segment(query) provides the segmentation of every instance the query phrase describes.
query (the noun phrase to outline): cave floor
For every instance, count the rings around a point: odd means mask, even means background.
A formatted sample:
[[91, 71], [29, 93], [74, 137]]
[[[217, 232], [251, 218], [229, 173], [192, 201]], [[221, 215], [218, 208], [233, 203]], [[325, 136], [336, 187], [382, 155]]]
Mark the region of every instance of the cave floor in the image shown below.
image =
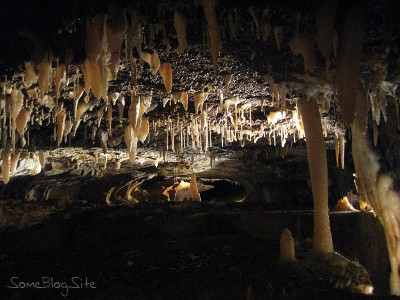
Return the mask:
[[[368, 280], [365, 269], [355, 262], [365, 257], [374, 264], [380, 263], [372, 255], [369, 243], [379, 243], [379, 223], [374, 223], [372, 213], [331, 213], [331, 220], [335, 249], [353, 260], [348, 260], [338, 255], [330, 258], [318, 257], [310, 255], [312, 224], [312, 212], [272, 210], [268, 206], [259, 204], [239, 203], [221, 205], [187, 202], [156, 204], [142, 203], [132, 207], [127, 206], [85, 209], [71, 206], [50, 216], [44, 221], [20, 228], [10, 227], [1, 232], [0, 256], [2, 299], [56, 299], [68, 292], [68, 298], [75, 299], [262, 299], [292, 296], [300, 298], [341, 297], [363, 297], [359, 292], [367, 287]], [[18, 282], [42, 281], [42, 277], [52, 277], [55, 282], [93, 282], [96, 288], [63, 289], [56, 286], [43, 289], [11, 289], [6, 287]], [[290, 227], [296, 240], [296, 252], [297, 262], [286, 264], [279, 261], [279, 237], [283, 227]], [[376, 291], [384, 294], [385, 284], [375, 265], [375, 274], [370, 273]], [[360, 228], [372, 222], [368, 229], [374, 233], [370, 239], [366, 238], [367, 232]], [[18, 277], [12, 283], [10, 277]]]
[[[278, 152], [256, 148], [240, 152], [229, 148], [215, 148], [216, 160], [211, 168], [209, 153], [168, 153], [165, 161], [156, 148], [141, 148], [134, 164], [128, 162], [126, 152], [110, 149], [106, 155], [100, 154], [98, 163], [94, 158], [99, 148], [65, 148], [47, 151], [45, 170], [32, 177], [37, 162], [31, 154], [22, 156], [16, 174], [7, 185], [0, 186], [0, 265], [1, 299], [62, 299], [67, 292], [70, 299], [272, 299], [292, 296], [297, 298], [346, 297], [360, 298], [373, 282], [375, 297], [388, 294], [389, 270], [385, 238], [381, 225], [371, 212], [331, 212], [330, 217], [335, 250], [346, 258], [337, 254], [317, 256], [311, 254], [313, 223], [312, 205], [307, 178], [308, 172], [304, 147], [290, 148], [289, 155], [283, 160]], [[193, 170], [197, 175], [202, 202], [170, 202], [161, 194], [164, 189], [182, 179], [188, 181]], [[279, 261], [279, 241], [283, 228], [289, 228], [295, 239], [297, 262], [285, 264]], [[141, 181], [138, 191], [130, 193], [136, 200], [126, 200], [126, 187]], [[31, 282], [39, 282], [39, 286], [48, 288], [6, 288], [20, 283], [22, 287]], [[224, 179], [220, 192], [213, 193], [209, 186], [220, 179]], [[96, 288], [82, 286], [86, 281], [94, 284]], [[47, 286], [47, 280], [53, 279], [53, 286]], [[71, 285], [68, 290], [58, 284]], [[72, 288], [77, 282], [80, 288]]]

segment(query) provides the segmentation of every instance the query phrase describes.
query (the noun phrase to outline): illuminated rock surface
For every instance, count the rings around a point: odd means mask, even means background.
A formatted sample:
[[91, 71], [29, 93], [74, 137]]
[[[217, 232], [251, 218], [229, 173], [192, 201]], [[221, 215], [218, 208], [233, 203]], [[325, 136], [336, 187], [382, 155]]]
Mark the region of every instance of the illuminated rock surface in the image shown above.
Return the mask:
[[[123, 297], [154, 298], [262, 298], [286, 296], [343, 296], [371, 292], [370, 283], [379, 295], [389, 295], [389, 261], [380, 221], [384, 222], [393, 254], [399, 249], [398, 222], [389, 222], [387, 213], [399, 208], [400, 168], [400, 102], [399, 1], [366, 1], [363, 9], [355, 2], [319, 1], [274, 1], [270, 3], [216, 0], [188, 1], [66, 1], [55, 4], [42, 0], [30, 2], [5, 0], [0, 11], [0, 135], [2, 172], [0, 190], [0, 246], [1, 292], [7, 297], [26, 296], [29, 291], [2, 289], [14, 270], [27, 281], [53, 274], [66, 281], [68, 276], [86, 274], [100, 286], [96, 291], [75, 291], [73, 297], [93, 299], [100, 295], [109, 299]], [[327, 157], [327, 168], [312, 167], [319, 164], [307, 163], [306, 145], [314, 138], [304, 131], [307, 119], [300, 115], [298, 100], [311, 98], [316, 104], [315, 115], [323, 135]], [[313, 196], [309, 164], [314, 178], [323, 180], [323, 189], [313, 195], [324, 200], [321, 236], [327, 237], [329, 232], [328, 207], [334, 250], [366, 268], [333, 252], [330, 245], [325, 255], [315, 256], [311, 250], [313, 234]], [[293, 234], [297, 261], [288, 264], [279, 261], [279, 238], [285, 227]], [[345, 197], [358, 210], [361, 197], [375, 210], [375, 220], [372, 212], [332, 212], [337, 200]], [[377, 178], [386, 179], [378, 189], [382, 195], [376, 198], [366, 182]], [[392, 272], [392, 294], [400, 291], [398, 272]], [[370, 141], [371, 148], [354, 148], [354, 141]], [[350, 127], [353, 120], [358, 122], [356, 139]], [[60, 291], [44, 291], [53, 299]], [[67, 270], [62, 275], [57, 266]], [[382, 196], [386, 191], [391, 201]]]

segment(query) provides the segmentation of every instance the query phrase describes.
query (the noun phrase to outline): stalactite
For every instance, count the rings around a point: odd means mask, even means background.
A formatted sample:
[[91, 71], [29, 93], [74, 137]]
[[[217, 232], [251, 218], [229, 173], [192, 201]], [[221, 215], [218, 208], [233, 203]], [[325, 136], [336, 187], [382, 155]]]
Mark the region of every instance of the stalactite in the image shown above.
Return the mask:
[[77, 129], [78, 128], [81, 121], [81, 118], [86, 111], [91, 109], [100, 102], [99, 101], [98, 99], [93, 99], [86, 103], [81, 101], [78, 105], [76, 117], [74, 121], [73, 128], [73, 136], [75, 136]]
[[185, 51], [187, 46], [186, 33], [186, 27], [187, 25], [186, 18], [183, 14], [183, 13], [177, 10], [175, 10], [174, 15], [174, 25], [177, 35], [179, 47], [178, 48], [179, 53], [183, 54]]
[[109, 104], [107, 107], [107, 121], [108, 127], [107, 125], [108, 131], [108, 136], [111, 137], [112, 137], [112, 118], [113, 120], [112, 114], [113, 108], [112, 104]]
[[356, 3], [346, 17], [344, 23], [344, 34], [340, 44], [338, 65], [337, 84], [337, 91], [340, 109], [343, 119], [348, 125], [353, 122], [355, 111], [355, 105], [360, 78], [360, 64], [363, 38], [364, 36], [365, 16], [362, 9]]
[[16, 119], [16, 129], [18, 133], [18, 134], [22, 136], [24, 133], [31, 116], [32, 110], [32, 108], [26, 109], [27, 108], [22, 108], [18, 115]]
[[319, 3], [316, 15], [317, 40], [319, 48], [325, 60], [325, 70], [327, 75], [330, 67], [331, 58], [331, 54], [333, 49], [333, 34], [336, 16], [337, 6], [337, 0], [324, 0]]
[[162, 63], [160, 67], [160, 75], [162, 76], [165, 88], [167, 92], [167, 93], [171, 93], [172, 89], [172, 68], [171, 63], [167, 62], [163, 63]]
[[131, 9], [126, 11], [129, 16], [128, 21], [129, 19], [127, 30], [125, 41], [126, 62], [127, 62], [131, 61], [132, 57], [132, 51], [135, 46], [140, 56], [141, 50], [142, 38], [141, 31], [140, 16], [139, 12], [134, 9]]
[[152, 75], [156, 75], [159, 69], [161, 64], [157, 51], [152, 52], [154, 53], [141, 52], [141, 59], [147, 63], [149, 64], [151, 71]]
[[148, 118], [144, 117], [143, 118], [141, 124], [141, 126], [137, 128], [133, 128], [134, 131], [134, 135], [138, 140], [139, 141], [143, 143], [146, 139], [149, 133], [149, 122]]
[[273, 30], [275, 37], [276, 44], [278, 49], [278, 51], [280, 51], [280, 47], [282, 42], [283, 34], [283, 26], [275, 26]]
[[33, 63], [29, 61], [30, 62], [25, 62], [25, 72], [24, 81], [23, 83], [25, 88], [29, 88], [30, 87], [34, 84], [36, 84], [38, 80], [38, 76], [35, 72]]
[[220, 42], [219, 37], [219, 31], [216, 13], [215, 10], [215, 0], [203, 0], [203, 5], [208, 27], [208, 31], [210, 39], [210, 46], [212, 61], [214, 69], [214, 74], [217, 78], [218, 70], [218, 62]]
[[120, 95], [118, 99], [117, 107], [118, 105], [119, 122], [122, 123], [123, 121], [124, 116], [125, 102], [125, 97]]
[[339, 138], [340, 151], [341, 165], [342, 169], [344, 169], [345, 161], [345, 140], [344, 135], [340, 135]]
[[99, 99], [103, 98], [105, 101], [107, 97], [108, 83], [108, 76], [106, 66], [106, 62], [104, 61], [104, 57], [101, 57], [96, 64], [92, 64], [89, 59], [86, 59], [83, 65], [82, 64], [84, 74], [85, 86], [85, 92], [88, 94], [91, 89], [94, 96]]
[[373, 143], [375, 147], [377, 146], [379, 133], [379, 129], [377, 124], [376, 121], [372, 120], [373, 137]]
[[110, 58], [108, 62], [108, 67], [110, 71], [112, 76], [112, 80], [117, 79], [117, 73], [119, 68], [120, 62], [120, 53], [124, 37], [127, 30], [127, 25], [126, 14], [121, 12], [106, 21], [106, 32], [108, 47], [110, 54]]
[[359, 80], [358, 87], [356, 97], [356, 114], [355, 114], [360, 128], [364, 135], [367, 131], [368, 125], [368, 102], [367, 93], [363, 87], [361, 82]]
[[392, 179], [386, 174], [381, 171], [377, 156], [371, 147], [366, 134], [363, 135], [356, 118], [352, 125], [352, 151], [355, 169], [357, 174], [357, 185], [362, 198], [366, 203], [370, 205], [384, 227], [389, 255], [389, 259], [391, 267], [390, 284], [391, 294], [400, 296], [400, 278], [399, 273], [400, 257], [399, 246], [400, 242], [399, 238], [400, 222], [400, 196], [394, 188]]
[[57, 147], [60, 147], [64, 133], [65, 125], [65, 120], [67, 116], [67, 114], [64, 108], [57, 114]]
[[49, 89], [49, 79], [51, 74], [52, 66], [52, 56], [51, 51], [47, 51], [44, 56], [43, 60], [40, 64], [40, 69], [39, 73], [38, 78], [40, 93], [40, 98], [43, 99], [44, 95], [48, 93]]
[[225, 99], [223, 104], [224, 110], [226, 114], [230, 111], [229, 110], [230, 105], [235, 105], [235, 112], [237, 107], [237, 106], [239, 102], [239, 98], [240, 97], [236, 96], [235, 97], [227, 99]]
[[100, 59], [102, 48], [106, 38], [105, 29], [105, 16], [100, 14], [99, 14], [94, 17], [87, 17], [86, 22], [86, 32], [85, 49], [87, 57], [89, 61], [92, 65], [96, 65]]
[[56, 101], [56, 105], [58, 105], [58, 99], [60, 98], [60, 94], [61, 90], [66, 83], [67, 81], [66, 75], [66, 71], [65, 64], [60, 64], [57, 66], [56, 73], [55, 83]]
[[230, 38], [232, 41], [232, 39], [236, 39], [236, 25], [235, 27], [233, 12], [231, 11], [229, 11], [228, 16], [228, 22]]
[[222, 76], [224, 80], [224, 85], [226, 94], [227, 93], [229, 92], [229, 85], [231, 81], [232, 75], [233, 74], [226, 72], [225, 71], [222, 75]]
[[18, 150], [16, 150], [14, 154], [11, 155], [11, 160], [10, 171], [10, 175], [14, 175], [15, 174], [18, 162], [18, 161], [20, 157], [21, 152]]
[[253, 6], [252, 5], [249, 9], [249, 11], [253, 19], [254, 23], [256, 27], [256, 35], [257, 39], [260, 39], [261, 35], [260, 21], [258, 16], [257, 13], [256, 8]]
[[202, 92], [194, 94], [194, 99], [195, 113], [198, 114], [200, 108], [201, 111], [202, 110], [203, 104], [207, 98], [208, 97], [208, 93], [206, 92]]
[[17, 127], [17, 118], [22, 108], [23, 104], [23, 93], [19, 90], [15, 89], [15, 86], [11, 92], [10, 115], [10, 126], [12, 141], [12, 153], [16, 152], [15, 151], [15, 147], [16, 139], [15, 134]]
[[335, 139], [335, 152], [336, 162], [336, 166], [339, 167], [340, 150], [340, 146], [339, 137], [336, 136]]
[[2, 180], [4, 184], [8, 184], [10, 177], [10, 155], [8, 154], [3, 153], [2, 158]]
[[290, 42], [290, 47], [293, 54], [298, 55], [296, 54], [300, 54], [303, 56], [304, 60], [304, 70], [306, 74], [309, 73], [313, 73], [315, 69], [316, 65], [315, 58], [315, 54], [312, 36], [310, 34], [304, 33], [300, 33], [298, 37], [293, 37], [291, 41]]

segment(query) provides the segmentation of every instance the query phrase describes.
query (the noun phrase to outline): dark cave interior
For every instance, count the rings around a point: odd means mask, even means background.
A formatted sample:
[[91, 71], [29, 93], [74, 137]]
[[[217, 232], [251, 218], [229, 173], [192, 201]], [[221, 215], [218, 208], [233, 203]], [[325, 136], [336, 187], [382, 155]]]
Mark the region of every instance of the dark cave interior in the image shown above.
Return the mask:
[[2, 0], [0, 12], [0, 131], [1, 153], [0, 214], [0, 293], [2, 299], [230, 299], [319, 298], [323, 297], [366, 298], [400, 295], [400, 130], [400, 1], [340, 0], [305, 1], [149, 0], [125, 1], [75, 0], [58, 2]]

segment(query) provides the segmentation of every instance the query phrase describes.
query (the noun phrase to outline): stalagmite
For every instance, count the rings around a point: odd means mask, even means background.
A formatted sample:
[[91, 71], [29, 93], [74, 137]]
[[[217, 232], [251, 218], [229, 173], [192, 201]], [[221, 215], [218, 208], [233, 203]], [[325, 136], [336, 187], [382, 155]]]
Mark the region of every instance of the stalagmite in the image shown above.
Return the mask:
[[98, 134], [101, 146], [104, 155], [105, 154], [107, 153], [108, 132], [107, 131], [99, 129], [98, 132]]
[[11, 162], [10, 171], [10, 175], [14, 175], [17, 167], [18, 162], [21, 152], [18, 150], [16, 150], [14, 154], [11, 155]]
[[298, 102], [298, 106], [301, 114], [305, 132], [307, 149], [307, 153], [312, 189], [314, 208], [314, 222], [313, 247], [314, 251], [324, 253], [333, 252], [333, 245], [329, 222], [328, 195], [328, 180], [327, 159], [320, 116], [318, 106], [313, 98], [308, 100], [303, 97]]
[[160, 75], [162, 76], [165, 88], [167, 92], [167, 93], [171, 93], [172, 89], [172, 70], [171, 63], [167, 62], [163, 63], [162, 63], [160, 67]]
[[119, 122], [122, 123], [123, 121], [124, 116], [125, 102], [125, 97], [121, 96], [119, 96], [117, 106], [118, 106]]
[[195, 173], [193, 171], [191, 178], [189, 190], [189, 200], [199, 202], [201, 202], [201, 199], [200, 194], [198, 190], [197, 181]]
[[287, 263], [296, 261], [294, 240], [290, 231], [288, 228], [284, 228], [281, 235], [280, 242], [280, 260]]
[[3, 154], [2, 157], [2, 180], [4, 184], [7, 184], [9, 182], [10, 174], [10, 155], [8, 154]]
[[135, 135], [134, 130], [131, 123], [129, 125], [125, 127], [124, 132], [124, 140], [128, 150], [130, 161], [130, 162], [134, 162], [136, 157], [137, 143], [138, 140], [136, 136]]
[[356, 210], [350, 203], [347, 196], [342, 197], [344, 198], [338, 200], [337, 204], [336, 204], [334, 209], [337, 211], [356, 211]]
[[178, 48], [179, 53], [183, 54], [185, 51], [187, 46], [186, 33], [186, 27], [187, 25], [186, 18], [183, 14], [183, 13], [177, 10], [175, 10], [174, 17], [174, 26], [177, 34], [178, 42], [179, 47]]
[[210, 41], [211, 54], [215, 77], [217, 77], [218, 71], [218, 62], [220, 42], [219, 39], [219, 31], [216, 13], [215, 12], [215, 0], [203, 0], [203, 5], [208, 27], [208, 30]]
[[271, 112], [273, 111], [271, 111], [267, 117], [267, 122], [271, 124], [275, 124], [280, 120], [285, 118], [286, 116], [286, 114], [280, 111]]
[[43, 170], [45, 169], [46, 159], [46, 155], [44, 150], [39, 150], [38, 157], [39, 155], [39, 160], [41, 167], [42, 171]]
[[132, 127], [137, 127], [138, 119], [139, 119], [140, 107], [140, 100], [139, 96], [136, 96], [136, 94], [134, 90], [131, 90], [131, 103], [129, 107], [128, 114], [129, 122], [134, 126]]
[[99, 161], [99, 154], [98, 150], [94, 150], [94, 161], [96, 165]]

